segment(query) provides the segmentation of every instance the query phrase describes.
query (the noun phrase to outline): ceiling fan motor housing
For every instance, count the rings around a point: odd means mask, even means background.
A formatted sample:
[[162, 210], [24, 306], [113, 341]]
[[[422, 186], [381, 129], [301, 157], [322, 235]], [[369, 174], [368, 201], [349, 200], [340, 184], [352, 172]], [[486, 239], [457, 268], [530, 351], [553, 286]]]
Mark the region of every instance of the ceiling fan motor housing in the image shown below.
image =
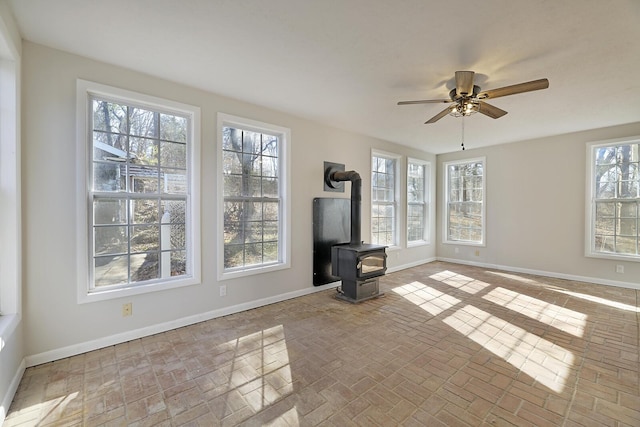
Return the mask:
[[465, 97], [468, 98], [473, 98], [477, 97], [478, 93], [480, 93], [481, 88], [477, 85], [474, 85], [472, 94], [468, 95], [458, 95], [455, 87], [449, 92], [449, 96], [452, 101], [456, 101], [460, 99]]

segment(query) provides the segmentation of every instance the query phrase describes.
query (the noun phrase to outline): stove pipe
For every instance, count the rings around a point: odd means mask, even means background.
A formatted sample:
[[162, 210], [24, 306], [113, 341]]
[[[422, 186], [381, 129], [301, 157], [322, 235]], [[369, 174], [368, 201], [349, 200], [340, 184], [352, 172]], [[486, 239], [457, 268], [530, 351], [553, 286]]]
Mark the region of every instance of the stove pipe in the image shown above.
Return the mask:
[[356, 246], [362, 244], [361, 235], [361, 215], [362, 183], [361, 176], [355, 171], [335, 171], [330, 174], [330, 179], [337, 182], [344, 181], [351, 181], [351, 238], [350, 245]]

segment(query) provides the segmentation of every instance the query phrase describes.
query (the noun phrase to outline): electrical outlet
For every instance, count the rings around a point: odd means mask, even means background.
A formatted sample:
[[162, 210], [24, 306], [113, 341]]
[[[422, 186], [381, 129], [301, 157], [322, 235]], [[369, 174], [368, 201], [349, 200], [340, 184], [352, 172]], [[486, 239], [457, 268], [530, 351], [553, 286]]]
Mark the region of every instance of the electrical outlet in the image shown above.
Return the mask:
[[456, 247], [454, 250], [454, 253], [457, 254], [459, 253], [459, 248]]
[[616, 273], [618, 273], [623, 274], [624, 272], [624, 265], [616, 265]]
[[227, 286], [225, 285], [223, 285], [219, 287], [219, 295], [222, 297], [226, 296], [227, 292]]
[[480, 256], [480, 251], [479, 250], [475, 250], [475, 256]]
[[128, 302], [130, 303], [127, 303], [123, 304], [122, 309], [122, 316], [124, 317], [133, 315], [132, 314], [132, 303]]

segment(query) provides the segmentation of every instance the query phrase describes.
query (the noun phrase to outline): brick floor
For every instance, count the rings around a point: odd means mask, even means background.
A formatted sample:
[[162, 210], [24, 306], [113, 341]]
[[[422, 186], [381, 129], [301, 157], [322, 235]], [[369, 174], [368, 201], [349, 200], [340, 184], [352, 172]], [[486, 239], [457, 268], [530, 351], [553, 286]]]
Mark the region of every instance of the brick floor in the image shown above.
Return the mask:
[[266, 425], [273, 426], [398, 426], [640, 426], [639, 339], [639, 291], [435, 262], [384, 276], [379, 283], [386, 296], [355, 305], [334, 299], [335, 291], [327, 291], [220, 318], [27, 369], [3, 426], [95, 426], [99, 425], [164, 426]]

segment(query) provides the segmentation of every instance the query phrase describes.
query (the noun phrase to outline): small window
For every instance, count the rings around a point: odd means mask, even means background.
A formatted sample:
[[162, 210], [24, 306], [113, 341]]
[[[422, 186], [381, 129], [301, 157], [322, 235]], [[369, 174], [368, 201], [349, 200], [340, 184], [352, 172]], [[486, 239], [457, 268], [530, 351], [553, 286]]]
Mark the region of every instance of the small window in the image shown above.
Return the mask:
[[640, 138], [588, 144], [589, 180], [588, 186], [590, 195], [587, 210], [588, 241], [587, 256], [633, 260], [640, 260]]
[[198, 243], [199, 235], [197, 196], [193, 191], [197, 186], [197, 173], [193, 159], [196, 145], [194, 128], [198, 113], [197, 108], [86, 82], [79, 82], [79, 94], [85, 100], [87, 123], [85, 142], [87, 149], [88, 195], [87, 218], [89, 234], [87, 240], [89, 256], [88, 277], [82, 293], [86, 296], [111, 294], [115, 296], [197, 283], [199, 279]]
[[449, 243], [478, 245], [484, 245], [485, 225], [485, 207], [484, 203], [485, 183], [485, 158], [471, 160], [448, 162], [444, 163], [445, 181], [445, 219], [444, 242]]
[[219, 238], [222, 243], [221, 260], [221, 279], [242, 275], [259, 273], [289, 267], [289, 228], [289, 205], [287, 171], [287, 153], [290, 131], [284, 128], [221, 114], [219, 118], [220, 135], [219, 156], [221, 161], [219, 180], [222, 188], [218, 195], [221, 206], [221, 230]]
[[408, 159], [407, 170], [407, 242], [409, 246], [428, 243], [429, 219], [428, 215], [430, 202], [428, 187], [429, 183], [428, 179], [430, 167], [428, 162], [415, 159]]
[[391, 154], [374, 151], [372, 157], [372, 243], [380, 245], [393, 246], [398, 246], [398, 170], [399, 156]]

